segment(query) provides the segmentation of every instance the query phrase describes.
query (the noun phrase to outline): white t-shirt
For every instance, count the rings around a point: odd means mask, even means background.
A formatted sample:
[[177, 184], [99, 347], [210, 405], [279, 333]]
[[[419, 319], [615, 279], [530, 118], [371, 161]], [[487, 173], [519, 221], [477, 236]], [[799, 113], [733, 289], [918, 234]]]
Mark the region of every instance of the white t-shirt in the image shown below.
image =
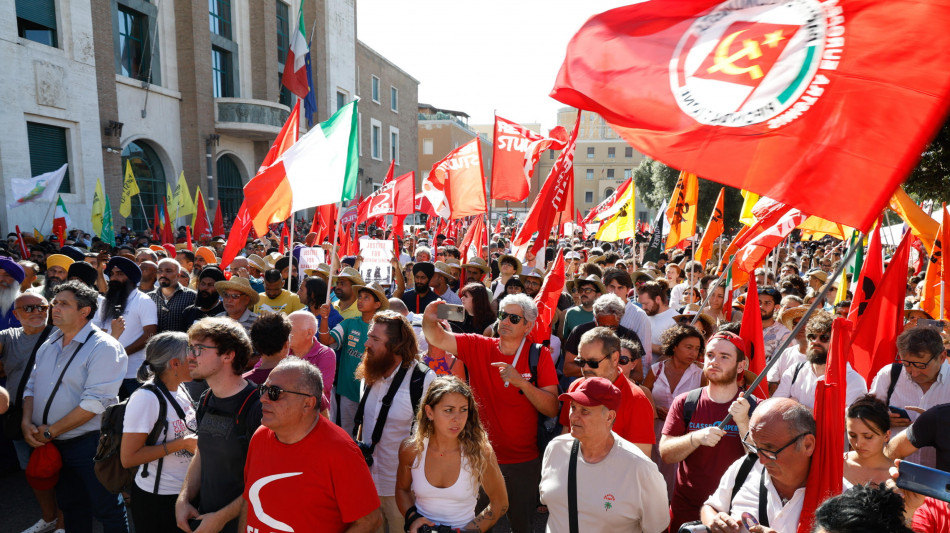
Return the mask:
[[[124, 432], [129, 433], [151, 433], [160, 412], [158, 398], [152, 390], [138, 388], [131, 396], [127, 404], [124, 421]], [[166, 402], [166, 419], [168, 424], [164, 432], [159, 435], [157, 444], [173, 441], [197, 430], [194, 406], [186, 390], [182, 385], [172, 394], [186, 416], [183, 422], [166, 397], [162, 399]], [[182, 488], [187, 469], [193, 457], [189, 451], [181, 450], [164, 457], [159, 488], [159, 495], [178, 494]], [[148, 463], [148, 478], [142, 478], [144, 464], [138, 467], [135, 477], [136, 486], [151, 494], [154, 490], [155, 476], [157, 472], [158, 460]]]
[[[824, 381], [824, 376], [817, 378], [809, 363], [804, 362], [797, 376], [793, 376], [798, 365], [794, 365], [786, 370], [782, 377], [779, 385], [772, 397], [786, 397], [791, 398], [810, 408], [814, 408], [815, 400], [815, 393], [818, 381]], [[865, 379], [848, 364], [846, 374], [846, 397], [845, 402], [846, 408], [868, 392]]]
[[[665, 311], [649, 317], [651, 325], [652, 344], [661, 345], [662, 334], [668, 329], [677, 324], [674, 318], [677, 314], [674, 309], [670, 308]], [[655, 358], [661, 357], [663, 353], [654, 353]], [[649, 350], [649, 346], [644, 346], [645, 350]]]
[[[743, 513], [747, 512], [761, 522], [759, 515], [759, 489], [764, 466], [757, 460], [733, 500], [731, 496], [738, 470], [745, 458], [743, 457], [737, 460], [727, 469], [717, 489], [704, 503], [719, 511], [728, 513], [737, 521], [741, 519]], [[804, 504], [805, 487], [797, 489], [790, 500], [783, 505], [781, 498], [772, 484], [767, 470], [765, 474], [765, 484], [768, 494], [766, 511], [768, 515], [769, 527], [780, 533], [793, 533], [797, 530], [799, 519]], [[731, 498], [731, 511], [729, 510]]]
[[[125, 328], [117, 340], [125, 347], [129, 345], [142, 336], [144, 326], [157, 325], [157, 308], [154, 302], [144, 293], [135, 289], [128, 297], [123, 315], [125, 322]], [[135, 353], [128, 353], [128, 366], [125, 378], [132, 379], [136, 377], [137, 371], [145, 359], [145, 352], [144, 347]], [[112, 319], [104, 320], [105, 309], [100, 300], [94, 324], [107, 333], [111, 335]]]
[[793, 341], [793, 344], [784, 350], [779, 356], [779, 360], [772, 365], [767, 374], [767, 381], [771, 383], [775, 383], [780, 381], [786, 370], [794, 366], [800, 362], [806, 362], [807, 358], [799, 349], [803, 347], [798, 345], [797, 341]]

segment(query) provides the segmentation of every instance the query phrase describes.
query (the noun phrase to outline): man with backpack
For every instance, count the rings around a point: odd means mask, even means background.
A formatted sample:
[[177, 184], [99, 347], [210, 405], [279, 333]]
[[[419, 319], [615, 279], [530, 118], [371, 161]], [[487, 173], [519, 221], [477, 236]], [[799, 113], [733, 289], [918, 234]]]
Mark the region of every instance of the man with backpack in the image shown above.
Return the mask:
[[[745, 340], [730, 332], [720, 332], [712, 337], [706, 347], [703, 370], [708, 385], [676, 397], [671, 405], [663, 429], [659, 447], [660, 456], [666, 464], [678, 463], [671, 501], [672, 518], [671, 531], [677, 531], [682, 524], [699, 519], [701, 507], [706, 498], [714, 491], [727, 468], [737, 459], [745, 454], [741, 440], [748, 430], [750, 404], [754, 406], [757, 399], [741, 397], [736, 376], [747, 368]], [[734, 421], [723, 429], [718, 429], [718, 423], [731, 413]]]
[[[509, 497], [508, 517], [514, 533], [529, 532], [537, 501], [537, 492], [541, 474], [537, 422], [539, 413], [552, 418], [558, 414], [557, 377], [553, 362], [547, 348], [540, 348], [536, 371], [532, 366], [532, 345], [528, 339], [538, 315], [537, 307], [531, 298], [522, 293], [506, 296], [500, 303], [498, 339], [471, 334], [454, 334], [444, 330], [439, 326], [438, 309], [445, 302], [435, 301], [426, 308], [423, 320], [423, 329], [428, 343], [456, 355], [467, 366], [471, 386], [479, 405], [480, 416], [484, 422], [503, 475]], [[484, 497], [479, 506], [488, 505]]]
[[189, 328], [189, 368], [192, 379], [204, 379], [209, 388], [198, 401], [196, 416], [198, 427], [198, 449], [188, 470], [183, 487], [176, 504], [176, 520], [178, 527], [187, 532], [206, 533], [224, 532], [236, 533], [244, 486], [244, 466], [251, 437], [260, 425], [262, 416], [260, 399], [256, 386], [241, 378], [252, 351], [250, 340], [242, 325], [228, 318], [210, 317], [199, 320]]
[[425, 391], [437, 375], [418, 359], [415, 335], [407, 319], [395, 311], [380, 311], [373, 317], [365, 345], [365, 354], [355, 374], [362, 379], [362, 395], [356, 416], [354, 433], [367, 460], [381, 503], [383, 518], [390, 531], [398, 532], [404, 529], [404, 514], [400, 513], [395, 498], [396, 474], [399, 463], [398, 454], [401, 442], [411, 436], [417, 408]]
[[62, 459], [62, 467], [55, 485], [57, 500], [63, 512], [66, 530], [72, 533], [91, 533], [93, 516], [102, 524], [104, 533], [128, 532], [126, 509], [120, 496], [108, 492], [96, 478], [93, 461], [99, 440], [102, 412], [116, 402], [119, 389], [126, 374], [128, 360], [123, 345], [90, 322], [98, 307], [98, 292], [79, 281], [67, 281], [55, 287], [52, 305], [52, 323], [60, 330], [52, 332], [37, 352], [34, 368], [23, 393], [23, 412], [21, 428], [26, 442], [34, 448], [53, 445]]

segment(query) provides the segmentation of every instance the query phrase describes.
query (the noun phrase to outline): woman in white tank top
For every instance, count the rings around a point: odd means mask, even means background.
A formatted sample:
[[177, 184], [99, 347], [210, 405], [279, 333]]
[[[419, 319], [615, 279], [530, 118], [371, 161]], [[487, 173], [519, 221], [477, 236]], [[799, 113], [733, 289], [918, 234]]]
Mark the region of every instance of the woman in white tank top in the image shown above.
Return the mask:
[[[422, 408], [418, 410], [415, 434], [403, 442], [400, 449], [395, 498], [400, 511], [404, 513], [410, 533], [416, 533], [422, 525], [443, 525], [468, 531], [486, 531], [507, 511], [508, 500], [503, 478], [486, 433], [480, 422], [476, 404], [469, 386], [454, 376], [443, 376], [433, 381], [421, 402]], [[490, 499], [490, 504], [476, 517], [475, 510], [480, 485]]]

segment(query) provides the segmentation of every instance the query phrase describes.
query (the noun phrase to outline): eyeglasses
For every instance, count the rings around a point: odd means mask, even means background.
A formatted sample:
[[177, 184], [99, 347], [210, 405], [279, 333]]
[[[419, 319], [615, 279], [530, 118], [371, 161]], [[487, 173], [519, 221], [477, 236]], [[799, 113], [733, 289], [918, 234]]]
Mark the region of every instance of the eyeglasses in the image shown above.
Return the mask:
[[574, 362], [579, 368], [583, 369], [585, 365], [592, 369], [596, 369], [599, 367], [600, 363], [608, 359], [609, 355], [605, 356], [599, 360], [587, 360], [580, 357], [575, 358]]
[[591, 293], [595, 293], [599, 292], [599, 290], [595, 288], [591, 287], [583, 287], [578, 290], [581, 293], [586, 294]]
[[806, 339], [810, 342], [814, 342], [815, 340], [819, 340], [823, 343], [828, 343], [831, 337], [830, 334], [823, 334], [819, 335], [815, 334], [807, 334]]
[[516, 325], [520, 323], [525, 317], [515, 314], [505, 312], [501, 311], [499, 314], [499, 321], [503, 321], [507, 319], [511, 322], [509, 323]]
[[266, 395], [270, 401], [279, 401], [281, 394], [285, 392], [302, 396], [313, 397], [313, 395], [305, 393], [287, 390], [275, 385], [259, 385], [258, 391], [262, 398]]
[[927, 368], [931, 362], [933, 362], [937, 357], [935, 356], [925, 362], [919, 362], [900, 359], [897, 361], [905, 368], [913, 367], [913, 368], [922, 370]]
[[196, 358], [201, 354], [202, 350], [206, 349], [213, 350], [217, 351], [219, 349], [215, 346], [213, 346], [198, 344], [189, 344], [188, 348], [191, 355]]
[[41, 304], [37, 304], [33, 305], [26, 305], [19, 308], [27, 313], [41, 312], [45, 312], [49, 309], [49, 305]]
[[788, 443], [777, 450], [773, 451], [761, 449], [752, 444], [747, 440], [751, 432], [747, 432], [742, 439], [742, 442], [755, 453], [771, 461], [776, 461], [780, 453], [794, 444], [806, 435], [813, 434], [810, 432], [806, 432], [799, 435], [794, 438]]
[[236, 300], [242, 297], [244, 293], [225, 293], [221, 294], [222, 299], [231, 300]]

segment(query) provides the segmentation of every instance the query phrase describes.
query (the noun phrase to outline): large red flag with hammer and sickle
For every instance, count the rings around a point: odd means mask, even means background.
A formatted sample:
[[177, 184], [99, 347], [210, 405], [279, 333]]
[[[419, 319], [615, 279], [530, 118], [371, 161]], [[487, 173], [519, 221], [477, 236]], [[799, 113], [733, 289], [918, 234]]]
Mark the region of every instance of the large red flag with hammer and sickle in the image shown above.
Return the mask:
[[946, 1], [895, 0], [887, 2], [871, 0], [653, 0], [608, 11], [590, 18], [572, 39], [551, 96], [566, 104], [600, 114], [620, 135], [641, 152], [672, 167], [689, 171], [717, 182], [758, 193], [815, 216], [867, 230], [897, 188], [915, 166], [925, 148], [944, 121], [950, 102], [950, 69], [934, 67], [933, 59], [950, 53], [950, 3]]

